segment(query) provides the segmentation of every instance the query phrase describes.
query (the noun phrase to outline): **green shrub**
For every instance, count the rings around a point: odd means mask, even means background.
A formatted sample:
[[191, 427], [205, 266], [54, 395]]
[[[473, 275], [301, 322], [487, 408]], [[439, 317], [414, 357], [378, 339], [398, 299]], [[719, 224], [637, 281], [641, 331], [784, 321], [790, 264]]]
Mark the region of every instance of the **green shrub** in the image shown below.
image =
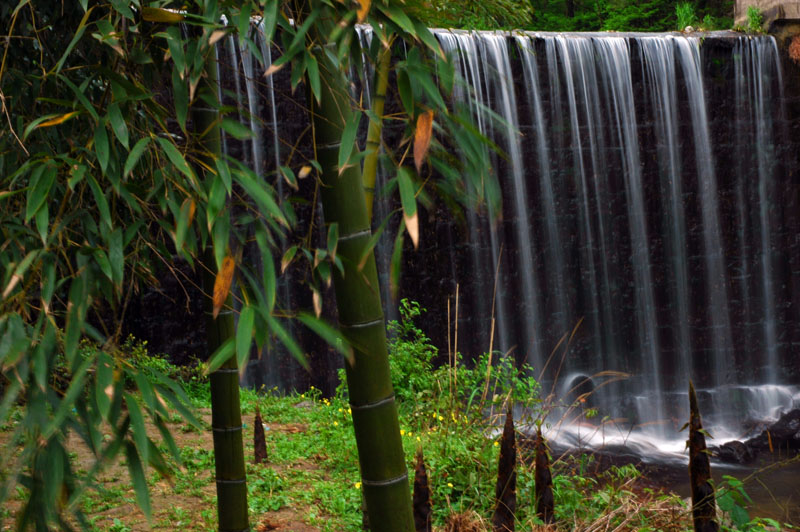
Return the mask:
[[747, 10], [747, 31], [750, 33], [754, 33], [758, 34], [763, 32], [763, 19], [762, 15], [760, 11], [757, 7], [750, 5]]
[[675, 11], [677, 22], [677, 30], [682, 31], [688, 26], [695, 26], [698, 21], [693, 4], [690, 2], [683, 2], [676, 4]]

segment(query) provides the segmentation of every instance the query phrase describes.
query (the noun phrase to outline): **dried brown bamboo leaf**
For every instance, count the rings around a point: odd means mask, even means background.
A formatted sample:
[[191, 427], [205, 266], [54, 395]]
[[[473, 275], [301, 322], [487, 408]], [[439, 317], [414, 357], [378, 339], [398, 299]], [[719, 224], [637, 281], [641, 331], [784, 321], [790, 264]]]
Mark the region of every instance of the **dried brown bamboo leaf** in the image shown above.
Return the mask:
[[414, 160], [417, 171], [419, 174], [430, 146], [432, 136], [433, 120], [434, 115], [432, 110], [427, 110], [418, 116], [416, 126], [414, 138]]
[[232, 282], [235, 266], [235, 262], [232, 257], [226, 256], [223, 260], [222, 265], [215, 279], [213, 294], [213, 310], [212, 315], [215, 320], [228, 296]]
[[357, 11], [357, 15], [358, 23], [362, 23], [365, 19], [370, 9], [371, 4], [371, 0], [359, 0], [359, 7]]
[[418, 213], [416, 212], [411, 216], [406, 216], [404, 213], [404, 220], [406, 228], [411, 239], [413, 245], [416, 250], [419, 245], [419, 222]]

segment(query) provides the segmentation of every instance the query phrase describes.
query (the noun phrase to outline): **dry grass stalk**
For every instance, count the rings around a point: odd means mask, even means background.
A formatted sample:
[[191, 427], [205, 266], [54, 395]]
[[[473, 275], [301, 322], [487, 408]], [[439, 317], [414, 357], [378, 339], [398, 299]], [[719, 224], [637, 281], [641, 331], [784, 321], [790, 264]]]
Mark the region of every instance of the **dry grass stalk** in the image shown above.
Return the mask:
[[467, 511], [449, 516], [442, 532], [486, 532], [490, 530], [486, 522], [475, 511]]

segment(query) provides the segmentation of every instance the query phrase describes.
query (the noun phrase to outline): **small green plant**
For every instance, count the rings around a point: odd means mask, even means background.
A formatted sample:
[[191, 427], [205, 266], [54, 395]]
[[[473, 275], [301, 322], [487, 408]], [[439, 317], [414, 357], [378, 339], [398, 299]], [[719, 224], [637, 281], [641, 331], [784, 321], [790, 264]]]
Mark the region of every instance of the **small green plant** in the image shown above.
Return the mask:
[[675, 10], [677, 21], [677, 28], [680, 32], [684, 30], [689, 26], [696, 25], [697, 18], [693, 4], [689, 2], [683, 2], [676, 4]]
[[756, 34], [763, 33], [763, 19], [762, 15], [760, 11], [757, 7], [750, 5], [747, 10], [747, 32]]

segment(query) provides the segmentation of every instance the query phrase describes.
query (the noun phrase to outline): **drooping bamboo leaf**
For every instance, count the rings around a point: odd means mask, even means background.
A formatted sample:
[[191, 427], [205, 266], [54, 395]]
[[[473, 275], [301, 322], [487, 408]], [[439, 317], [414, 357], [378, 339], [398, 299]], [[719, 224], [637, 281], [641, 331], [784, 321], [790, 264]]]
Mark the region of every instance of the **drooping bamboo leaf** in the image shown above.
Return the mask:
[[405, 112], [410, 115], [414, 113], [414, 103], [413, 92], [408, 74], [405, 69], [400, 69], [397, 74], [397, 87]]
[[36, 227], [41, 239], [43, 244], [47, 244], [47, 238], [49, 227], [49, 209], [46, 203], [39, 208], [34, 217]]
[[113, 386], [112, 382], [113, 376], [113, 371], [111, 358], [106, 353], [100, 353], [98, 356], [95, 374], [94, 393], [99, 412], [103, 420], [107, 420], [111, 405], [111, 399], [113, 395]]
[[187, 82], [183, 78], [177, 69], [172, 69], [171, 79], [172, 83], [173, 98], [176, 114], [176, 118], [182, 131], [186, 132], [186, 123], [189, 105], [189, 91]]
[[[319, 67], [315, 58], [309, 54], [306, 59], [306, 66], [310, 88], [318, 104], [320, 103], [321, 93]], [[360, 0], [364, 1], [368, 2], [368, 0]]]
[[253, 198], [262, 210], [264, 212], [269, 215], [278, 222], [286, 227], [290, 226], [272, 195], [267, 189], [263, 182], [257, 181], [245, 172], [236, 172], [239, 182], [251, 198]]
[[338, 166], [340, 175], [347, 168], [351, 155], [356, 144], [356, 136], [361, 116], [361, 113], [357, 112], [353, 114], [345, 125], [342, 136], [338, 154]]
[[112, 222], [109, 205], [105, 195], [96, 180], [91, 174], [87, 174], [87, 180], [100, 213], [101, 221], [108, 229], [112, 229]]
[[243, 372], [246, 368], [247, 362], [249, 358], [253, 335], [255, 316], [255, 310], [249, 305], [245, 305], [242, 309], [239, 318], [236, 330], [236, 349], [237, 361], [240, 371]]
[[110, 234], [108, 239], [109, 251], [108, 256], [112, 272], [112, 280], [117, 288], [121, 289], [124, 278], [124, 270], [125, 260], [123, 246], [123, 233], [122, 228], [117, 227]]
[[348, 362], [352, 364], [354, 359], [353, 349], [338, 329], [334, 328], [323, 320], [309, 314], [302, 312], [298, 315], [298, 319], [305, 325], [328, 343], [332, 347], [345, 357]]
[[222, 266], [216, 276], [213, 293], [213, 309], [212, 313], [214, 320], [219, 315], [220, 310], [227, 299], [233, 278], [235, 267], [235, 260], [230, 256], [226, 256], [222, 262]]
[[151, 138], [146, 136], [137, 141], [129, 153], [124, 166], [123, 177], [126, 178], [132, 172], [150, 142]]
[[130, 418], [134, 441], [142, 462], [148, 462], [148, 439], [145, 428], [144, 419], [141, 410], [137, 401], [131, 394], [125, 392], [124, 397]]
[[95, 154], [96, 152], [98, 162], [103, 173], [105, 173], [107, 168], [110, 154], [109, 149], [109, 143], [106, 129], [104, 121], [100, 121], [95, 130], [94, 136], [94, 140]]
[[398, 186], [400, 193], [405, 225], [413, 244], [416, 249], [419, 243], [419, 224], [413, 180], [409, 171], [403, 167], [398, 168]]
[[411, 20], [405, 12], [396, 4], [385, 4], [382, 2], [378, 2], [375, 7], [380, 10], [393, 22], [404, 31], [413, 36], [415, 35], [415, 29]]
[[127, 149], [129, 148], [129, 132], [124, 118], [118, 104], [113, 102], [108, 108], [108, 119], [115, 135], [122, 145]]
[[181, 172], [192, 181], [197, 180], [193, 172], [180, 152], [173, 142], [163, 137], [157, 137], [157, 140], [173, 165]]
[[179, 28], [175, 26], [171, 26], [167, 28], [162, 36], [165, 36], [168, 44], [169, 51], [176, 69], [182, 79], [185, 77], [186, 69], [186, 63], [183, 44], [181, 37]]
[[294, 258], [298, 250], [298, 246], [291, 246], [285, 251], [283, 256], [281, 260], [281, 273], [284, 273]]
[[396, 301], [398, 296], [401, 271], [401, 264], [403, 244], [404, 243], [403, 234], [405, 228], [405, 224], [403, 221], [398, 228], [398, 231], [394, 243], [393, 250], [390, 262], [390, 293], [393, 301]]
[[430, 146], [432, 136], [433, 124], [433, 111], [429, 109], [419, 115], [417, 119], [414, 138], [414, 144], [413, 148], [415, 167], [419, 174]]
[[184, 15], [178, 11], [154, 7], [142, 7], [141, 10], [143, 20], [150, 22], [174, 24], [184, 21]]
[[263, 35], [265, 42], [271, 42], [274, 34], [278, 13], [278, 0], [267, 0], [266, 4], [264, 5], [262, 21], [261, 22]]
[[141, 459], [133, 443], [128, 441], [125, 445], [129, 473], [131, 478], [138, 505], [149, 521], [151, 518], [151, 505], [149, 491], [145, 474]]
[[276, 336], [278, 340], [301, 365], [305, 369], [310, 369], [307, 357], [294, 339], [279, 322], [278, 320], [270, 315], [267, 314], [262, 316], [266, 321], [271, 332]]
[[332, 261], [335, 261], [338, 242], [339, 237], [338, 224], [337, 222], [334, 222], [329, 225], [327, 239], [328, 253]]
[[234, 355], [236, 346], [234, 338], [232, 337], [226, 340], [210, 357], [205, 367], [204, 373], [207, 375], [219, 369], [230, 357]]
[[25, 219], [26, 223], [35, 215], [44, 204], [56, 179], [57, 171], [57, 167], [50, 164], [41, 164], [35, 168], [31, 174], [26, 202]]
[[249, 139], [255, 136], [253, 131], [239, 122], [228, 118], [222, 120], [220, 125], [226, 132], [236, 139], [241, 140]]
[[54, 68], [56, 73], [60, 72], [66, 60], [74, 47], [80, 40], [82, 38], [87, 26], [88, 17], [95, 6], [87, 10], [86, 0], [82, 0], [82, 5], [85, 12], [73, 37], [65, 49], [61, 57]]

